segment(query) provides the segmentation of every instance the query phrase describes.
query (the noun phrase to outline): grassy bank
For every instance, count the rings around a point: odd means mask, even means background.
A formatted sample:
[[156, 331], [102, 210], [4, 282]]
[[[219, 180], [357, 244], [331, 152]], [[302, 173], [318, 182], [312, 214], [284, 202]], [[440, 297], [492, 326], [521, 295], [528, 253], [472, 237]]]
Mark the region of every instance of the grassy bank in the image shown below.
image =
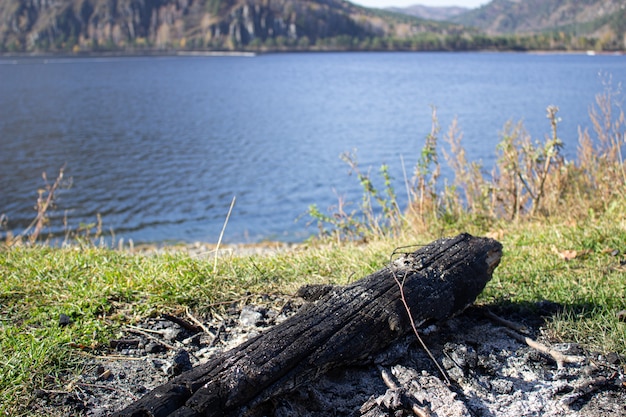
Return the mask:
[[582, 131], [577, 161], [566, 161], [561, 157], [555, 108], [547, 112], [552, 132], [540, 144], [530, 140], [518, 124], [506, 127], [498, 151], [498, 163], [489, 177], [478, 164], [465, 161], [458, 131], [453, 124], [445, 138], [451, 148], [446, 158], [456, 174], [453, 182], [439, 189], [438, 127], [435, 116], [411, 182], [406, 185], [412, 201], [406, 210], [399, 209], [386, 167], [380, 169], [384, 185], [378, 190], [369, 174], [362, 174], [354, 156], [345, 156], [363, 187], [364, 195], [358, 211], [347, 213], [340, 208], [329, 216], [312, 206], [310, 215], [320, 224], [320, 238], [288, 251], [266, 256], [231, 256], [195, 258], [185, 254], [144, 255], [87, 245], [55, 249], [37, 243], [47, 221], [46, 211], [53, 199], [56, 182], [43, 190], [37, 203], [38, 213], [29, 235], [18, 236], [0, 246], [0, 409], [0, 415], [29, 415], [28, 403], [38, 389], [63, 390], [71, 384], [73, 374], [80, 373], [84, 356], [105, 353], [109, 342], [123, 326], [160, 313], [184, 312], [188, 308], [196, 314], [215, 314], [235, 300], [253, 300], [256, 295], [272, 293], [292, 294], [303, 283], [347, 284], [385, 266], [396, 246], [427, 244], [435, 238], [464, 231], [497, 238], [504, 246], [503, 260], [477, 303], [518, 313], [520, 317], [539, 306], [551, 305], [544, 332], [553, 341], [574, 341], [600, 353], [614, 351], [626, 356], [626, 325], [619, 314], [626, 306], [626, 173], [621, 152], [624, 145], [624, 115], [605, 92], [592, 112], [594, 132]]
[[[37, 388], [58, 389], [67, 385], [71, 374], [80, 371], [83, 355], [96, 355], [105, 349], [119, 327], [153, 314], [181, 311], [188, 307], [198, 314], [215, 312], [224, 307], [223, 302], [240, 299], [246, 295], [276, 292], [291, 293], [300, 285], [308, 282], [346, 284], [384, 266], [396, 244], [426, 243], [436, 236], [407, 236], [397, 239], [376, 240], [367, 244], [318, 244], [271, 256], [225, 257], [219, 259], [216, 268], [212, 259], [193, 259], [185, 255], [144, 256], [96, 248], [81, 249], [17, 248], [0, 251], [0, 318], [2, 331], [0, 337], [0, 414], [5, 415], [26, 415], [28, 400]], [[623, 254], [626, 249], [626, 205], [622, 202], [606, 212], [575, 223], [530, 222], [523, 225], [490, 230], [504, 244], [505, 255], [492, 280], [480, 298], [479, 303], [523, 312], [544, 300], [558, 305], [554, 316], [548, 318], [547, 331], [554, 341], [575, 341], [600, 352], [616, 351], [626, 355], [626, 324], [618, 319], [617, 313], [626, 306], [626, 261]], [[69, 316], [72, 322], [65, 327], [58, 324], [61, 314]]]

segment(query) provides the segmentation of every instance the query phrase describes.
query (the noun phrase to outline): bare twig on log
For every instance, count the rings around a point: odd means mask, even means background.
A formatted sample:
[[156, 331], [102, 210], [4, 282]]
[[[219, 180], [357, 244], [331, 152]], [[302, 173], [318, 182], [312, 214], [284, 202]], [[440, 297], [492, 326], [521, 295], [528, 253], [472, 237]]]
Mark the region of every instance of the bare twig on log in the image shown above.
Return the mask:
[[565, 363], [580, 363], [584, 361], [584, 357], [577, 356], [565, 355], [538, 342], [528, 337], [521, 335], [518, 333], [507, 328], [504, 328], [505, 332], [510, 336], [519, 341], [525, 343], [530, 347], [554, 359], [557, 364], [557, 368], [562, 368]]
[[[492, 239], [478, 238], [463, 234], [453, 238], [438, 240], [394, 261], [392, 265], [346, 286], [334, 287], [317, 301], [306, 305], [294, 316], [236, 347], [180, 375], [149, 393], [113, 416], [150, 416], [154, 417], [177, 416], [226, 416], [245, 415], [274, 397], [306, 385], [331, 369], [371, 363], [375, 355], [395, 341], [412, 331], [411, 319], [416, 323], [442, 321], [462, 311], [473, 302], [489, 280], [501, 256], [501, 245]], [[412, 314], [409, 319], [404, 303], [409, 306]], [[402, 283], [402, 295], [395, 279]]]
[[[392, 266], [391, 268], [393, 277], [397, 285], [398, 285], [402, 302], [409, 318], [412, 330], [421, 345], [431, 360], [435, 365], [445, 380], [447, 385], [451, 384], [450, 380], [447, 374], [444, 370], [440, 365], [420, 336], [416, 326], [409, 306], [404, 295], [404, 279], [401, 283]], [[397, 248], [392, 254], [391, 257], [392, 259], [396, 252]], [[393, 265], [393, 259], [390, 260], [390, 265]]]

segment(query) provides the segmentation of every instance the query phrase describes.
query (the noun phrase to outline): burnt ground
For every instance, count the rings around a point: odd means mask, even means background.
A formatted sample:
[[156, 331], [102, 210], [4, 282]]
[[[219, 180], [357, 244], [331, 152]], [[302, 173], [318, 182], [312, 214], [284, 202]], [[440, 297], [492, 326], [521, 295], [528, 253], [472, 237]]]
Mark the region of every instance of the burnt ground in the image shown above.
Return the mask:
[[[357, 367], [337, 369], [295, 392], [276, 398], [262, 410], [256, 410], [254, 416], [362, 416], [371, 417], [394, 416], [484, 416], [488, 417], [551, 416], [626, 416], [626, 362], [616, 354], [601, 354], [587, 351], [575, 343], [551, 343], [542, 330], [546, 319], [559, 308], [551, 303], [540, 303], [532, 308], [491, 306], [491, 310], [523, 327], [527, 335], [560, 353], [576, 359], [574, 363], [558, 364], [553, 357], [527, 345], [506, 327], [485, 314], [487, 307], [473, 308], [437, 327], [425, 329], [422, 338], [449, 378], [449, 385], [415, 336], [409, 335], [395, 343], [375, 359], [375, 363]], [[232, 305], [224, 313], [203, 317], [184, 313], [174, 316], [165, 315], [146, 319], [135, 326], [126, 327], [103, 353], [86, 355], [82, 373], [56, 377], [50, 389], [37, 391], [29, 406], [31, 414], [58, 416], [105, 416], [124, 407], [157, 386], [213, 356], [223, 352], [294, 314], [305, 301], [287, 296], [267, 296]]]

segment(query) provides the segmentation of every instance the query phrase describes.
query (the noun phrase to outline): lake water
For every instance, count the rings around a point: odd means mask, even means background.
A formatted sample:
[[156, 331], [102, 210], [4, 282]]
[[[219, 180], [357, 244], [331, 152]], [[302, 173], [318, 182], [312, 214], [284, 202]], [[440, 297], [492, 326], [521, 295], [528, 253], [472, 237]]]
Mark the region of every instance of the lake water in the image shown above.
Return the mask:
[[555, 55], [476, 53], [314, 53], [265, 55], [246, 57], [0, 58], [0, 213], [8, 217], [8, 228], [18, 232], [36, 216], [33, 208], [44, 170], [52, 180], [60, 167], [67, 163], [66, 175], [74, 180], [71, 188], [60, 192], [51, 224], [56, 231], [63, 230], [62, 218], [66, 216], [71, 227], [94, 221], [100, 212], [105, 229], [133, 242], [217, 240], [234, 195], [237, 199], [223, 239], [228, 242], [253, 242], [265, 239], [300, 241], [316, 231], [302, 216], [314, 202], [323, 210], [337, 203], [337, 196], [358, 203], [361, 187], [338, 155], [357, 148], [361, 168], [375, 172], [382, 163], [389, 163], [400, 196], [404, 187], [400, 157], [409, 169], [414, 165], [430, 127], [431, 106], [436, 106], [443, 133], [456, 115], [470, 159], [481, 159], [486, 166], [493, 163], [500, 131], [508, 120], [523, 120], [529, 132], [539, 140], [550, 131], [545, 109], [552, 104], [560, 106], [560, 135], [570, 156], [576, 151], [578, 126], [590, 126], [587, 113], [595, 95], [603, 90], [601, 73], [612, 75], [614, 85], [626, 81], [626, 56]]

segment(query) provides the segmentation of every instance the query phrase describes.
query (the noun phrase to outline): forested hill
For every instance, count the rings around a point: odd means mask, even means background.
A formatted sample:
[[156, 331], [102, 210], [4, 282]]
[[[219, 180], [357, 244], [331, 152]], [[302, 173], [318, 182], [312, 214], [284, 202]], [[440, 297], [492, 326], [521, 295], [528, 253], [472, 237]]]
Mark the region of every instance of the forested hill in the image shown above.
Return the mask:
[[506, 34], [525, 34], [558, 33], [562, 36], [581, 37], [592, 41], [592, 45], [587, 45], [599, 49], [626, 49], [626, 0], [494, 0], [481, 7], [453, 17], [451, 20], [464, 25], [478, 28], [491, 35]]
[[450, 21], [452, 18], [467, 12], [471, 9], [465, 7], [447, 6], [427, 6], [416, 4], [408, 7], [389, 7], [384, 9], [391, 11], [405, 14], [425, 19], [440, 21]]
[[[0, 0], [0, 53], [121, 53], [189, 51], [375, 50], [518, 50], [541, 49], [624, 49], [624, 11], [613, 6], [625, 0], [495, 0], [488, 5], [455, 18], [458, 22], [440, 22], [385, 10], [367, 9], [342, 0]], [[546, 9], [550, 17], [562, 10], [548, 5], [563, 4], [581, 5], [573, 21], [573, 31], [540, 33], [538, 23], [528, 28], [527, 34], [520, 35], [526, 28], [526, 22], [542, 21], [547, 28], [554, 24], [550, 18], [543, 20], [532, 17]], [[606, 4], [610, 10], [602, 18], [590, 17], [591, 5]], [[620, 11], [622, 18], [616, 22], [613, 16]], [[592, 28], [583, 33], [581, 27]]]
[[44, 51], [171, 50], [189, 49], [210, 50], [343, 49], [378, 49], [386, 46], [381, 40], [395, 38], [402, 39], [422, 33], [442, 37], [458, 34], [461, 29], [459, 25], [451, 23], [437, 23], [383, 11], [366, 9], [341, 0], [25, 0], [0, 0], [0, 52]]

